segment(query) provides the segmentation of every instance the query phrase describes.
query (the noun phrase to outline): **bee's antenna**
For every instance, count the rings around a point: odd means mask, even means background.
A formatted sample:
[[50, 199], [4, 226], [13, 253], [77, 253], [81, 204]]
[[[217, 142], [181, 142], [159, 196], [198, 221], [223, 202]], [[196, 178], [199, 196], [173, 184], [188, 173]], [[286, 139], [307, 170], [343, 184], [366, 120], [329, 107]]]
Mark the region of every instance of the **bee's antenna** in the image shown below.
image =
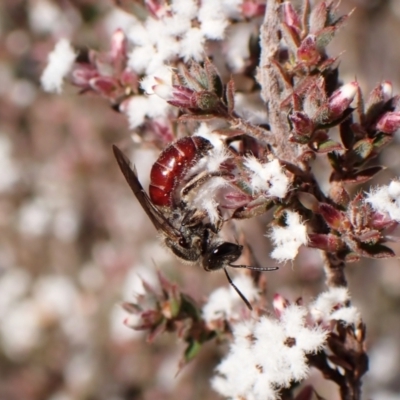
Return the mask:
[[235, 268], [243, 268], [256, 271], [274, 271], [280, 268], [278, 267], [263, 267], [244, 265], [239, 265], [229, 264], [230, 267]]
[[253, 309], [250, 303], [247, 299], [243, 294], [233, 282], [226, 269], [227, 268], [223, 268], [223, 269], [230, 284], [235, 290], [244, 302], [248, 308], [249, 310], [253, 310]]

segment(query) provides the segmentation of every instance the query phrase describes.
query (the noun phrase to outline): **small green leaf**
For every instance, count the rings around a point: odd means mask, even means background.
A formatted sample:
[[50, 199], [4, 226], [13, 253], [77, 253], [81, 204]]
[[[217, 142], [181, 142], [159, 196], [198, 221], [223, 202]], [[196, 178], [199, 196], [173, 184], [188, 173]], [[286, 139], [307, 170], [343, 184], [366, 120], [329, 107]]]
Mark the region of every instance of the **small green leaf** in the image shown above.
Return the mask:
[[389, 143], [393, 140], [393, 135], [387, 135], [383, 133], [379, 133], [374, 139], [373, 144], [375, 148], [380, 149]]
[[341, 150], [343, 150], [343, 148], [341, 144], [335, 141], [329, 139], [327, 141], [320, 143], [317, 144], [317, 152], [320, 153], [326, 153]]
[[199, 342], [195, 340], [191, 340], [188, 344], [187, 348], [185, 350], [184, 356], [185, 362], [189, 362], [196, 357], [200, 350], [201, 350], [202, 344]]
[[367, 159], [374, 149], [374, 147], [373, 143], [371, 139], [363, 139], [359, 141], [354, 145], [353, 149], [354, 153], [359, 159], [363, 160]]

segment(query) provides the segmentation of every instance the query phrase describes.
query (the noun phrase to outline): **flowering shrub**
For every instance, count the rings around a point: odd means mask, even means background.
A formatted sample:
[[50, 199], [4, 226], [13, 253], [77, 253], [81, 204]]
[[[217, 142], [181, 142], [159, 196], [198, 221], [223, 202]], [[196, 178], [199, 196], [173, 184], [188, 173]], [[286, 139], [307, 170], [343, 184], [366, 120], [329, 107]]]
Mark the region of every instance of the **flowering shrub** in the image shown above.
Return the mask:
[[[368, 182], [384, 168], [376, 161], [382, 149], [390, 143], [400, 125], [399, 97], [392, 94], [392, 85], [384, 80], [365, 98], [357, 81], [342, 83], [339, 78], [338, 58], [329, 56], [326, 48], [349, 16], [339, 16], [336, 1], [321, 1], [312, 5], [306, 0], [298, 9], [289, 1], [235, 1], [187, 0], [121, 2], [131, 14], [128, 28], [115, 30], [108, 50], [78, 54], [64, 38], [58, 42], [41, 77], [44, 90], [60, 92], [64, 78], [85, 94], [96, 94], [107, 100], [115, 110], [125, 114], [137, 141], [154, 144], [161, 152], [157, 162], [164, 176], [172, 175], [170, 186], [162, 186], [154, 168], [150, 184], [159, 188], [169, 199], [167, 204], [157, 204], [153, 196], [144, 194], [136, 174], [121, 157], [118, 161], [137, 198], [173, 253], [184, 260], [201, 264], [205, 270], [225, 269], [229, 266], [251, 270], [249, 274], [231, 282], [231, 288], [218, 288], [202, 306], [159, 273], [159, 290], [144, 282], [145, 292], [123, 306], [131, 314], [125, 322], [129, 327], [147, 331], [150, 340], [164, 332], [174, 332], [187, 344], [180, 367], [198, 355], [203, 345], [213, 339], [230, 342], [228, 353], [216, 368], [211, 384], [218, 393], [230, 399], [311, 399], [316, 392], [310, 384], [294, 394], [297, 388], [309, 375], [310, 367], [318, 368], [326, 379], [337, 383], [341, 399], [360, 399], [362, 379], [369, 366], [365, 345], [365, 326], [357, 309], [352, 306], [345, 273], [348, 265], [364, 257], [376, 259], [394, 257], [394, 251], [387, 245], [399, 221], [398, 182], [354, 194], [352, 187]], [[323, 253], [326, 289], [307, 305], [300, 299], [294, 302], [275, 294], [273, 306], [275, 317], [269, 310], [263, 279], [259, 273], [268, 267], [233, 263], [252, 246], [244, 240], [239, 246], [223, 240], [223, 234], [241, 220], [248, 220], [268, 213], [270, 219], [266, 234], [273, 246], [271, 256], [276, 266], [295, 259], [302, 246], [318, 249]], [[185, 136], [202, 136], [209, 144], [200, 156], [178, 141]], [[317, 180], [315, 165], [324, 158], [332, 168], [327, 189]], [[228, 246], [238, 252], [234, 258], [213, 263], [212, 258]], [[242, 302], [232, 288], [237, 290], [246, 303]]]

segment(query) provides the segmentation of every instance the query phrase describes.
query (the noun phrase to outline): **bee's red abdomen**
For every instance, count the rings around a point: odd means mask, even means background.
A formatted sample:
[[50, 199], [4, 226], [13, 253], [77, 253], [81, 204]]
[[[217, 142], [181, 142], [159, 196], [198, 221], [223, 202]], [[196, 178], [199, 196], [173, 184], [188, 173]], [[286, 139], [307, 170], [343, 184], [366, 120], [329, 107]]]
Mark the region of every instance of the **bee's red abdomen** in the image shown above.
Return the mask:
[[205, 138], [198, 136], [193, 136], [180, 139], [165, 149], [161, 154], [151, 169], [150, 179], [149, 194], [152, 201], [156, 206], [172, 206], [173, 192], [177, 184], [183, 179], [186, 172], [191, 167], [212, 148], [211, 143]]

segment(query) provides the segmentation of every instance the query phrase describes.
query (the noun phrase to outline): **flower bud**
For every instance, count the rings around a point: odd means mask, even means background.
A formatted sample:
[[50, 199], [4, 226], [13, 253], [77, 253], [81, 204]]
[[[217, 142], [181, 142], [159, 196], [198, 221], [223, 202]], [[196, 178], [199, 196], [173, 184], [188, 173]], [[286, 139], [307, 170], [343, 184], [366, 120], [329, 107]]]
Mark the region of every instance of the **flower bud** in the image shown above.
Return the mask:
[[400, 111], [396, 111], [398, 112], [388, 112], [383, 115], [378, 121], [376, 125], [376, 129], [387, 134], [394, 134], [396, 130], [400, 128]]
[[324, 251], [333, 252], [337, 252], [344, 245], [342, 241], [338, 236], [331, 234], [319, 234], [309, 233], [309, 241], [307, 245], [312, 248], [317, 248]]
[[295, 29], [296, 31], [300, 31], [301, 27], [300, 19], [297, 13], [290, 2], [287, 1], [283, 3], [283, 19], [286, 24], [291, 28]]
[[381, 83], [383, 98], [385, 102], [391, 99], [393, 95], [393, 86], [391, 82], [389, 81], [385, 81]]
[[386, 214], [385, 214], [378, 212], [374, 212], [371, 217], [370, 224], [371, 222], [371, 227], [375, 229], [381, 230], [390, 228], [398, 224], [397, 222], [392, 219]]
[[273, 298], [273, 305], [275, 313], [279, 319], [285, 308], [287, 308], [290, 304], [288, 300], [279, 294], [275, 294]]
[[258, 16], [262, 16], [266, 13], [265, 12], [266, 5], [256, 1], [252, 0], [244, 0], [241, 7], [242, 13], [242, 15], [246, 18], [253, 18]]
[[329, 99], [329, 107], [330, 115], [331, 119], [339, 118], [342, 114], [350, 105], [358, 91], [358, 82], [352, 82], [343, 86], [334, 92]]
[[303, 40], [300, 46], [297, 51], [297, 56], [299, 61], [307, 65], [313, 65], [317, 64], [321, 57], [316, 44], [316, 36], [311, 34]]
[[118, 29], [112, 34], [110, 55], [113, 62], [118, 61], [125, 58], [126, 56], [127, 46], [127, 42], [125, 34], [121, 29]]
[[309, 136], [313, 133], [314, 125], [312, 121], [305, 113], [297, 111], [296, 111], [289, 115], [289, 118], [293, 126], [293, 130], [296, 135], [303, 136]]
[[120, 81], [121, 83], [124, 87], [128, 87], [135, 91], [137, 90], [139, 82], [137, 74], [133, 72], [133, 71], [129, 69], [125, 69], [120, 76]]
[[73, 70], [71, 74], [71, 83], [81, 88], [85, 89], [89, 87], [89, 81], [94, 78], [99, 76], [97, 69], [93, 66], [89, 64], [76, 64], [76, 66]]
[[92, 79], [89, 82], [90, 87], [95, 91], [99, 93], [108, 97], [112, 95], [113, 93], [117, 88], [117, 83], [115, 79], [110, 77], [103, 77], [99, 76]]
[[348, 222], [347, 218], [344, 213], [338, 210], [333, 206], [326, 203], [320, 203], [318, 212], [320, 213], [327, 224], [332, 228], [336, 230], [341, 231], [347, 226], [343, 223]]
[[195, 97], [195, 103], [197, 107], [201, 110], [205, 111], [209, 110], [213, 110], [219, 103], [220, 102], [217, 95], [215, 93], [207, 91], [200, 91], [202, 92], [197, 92], [194, 97]]

